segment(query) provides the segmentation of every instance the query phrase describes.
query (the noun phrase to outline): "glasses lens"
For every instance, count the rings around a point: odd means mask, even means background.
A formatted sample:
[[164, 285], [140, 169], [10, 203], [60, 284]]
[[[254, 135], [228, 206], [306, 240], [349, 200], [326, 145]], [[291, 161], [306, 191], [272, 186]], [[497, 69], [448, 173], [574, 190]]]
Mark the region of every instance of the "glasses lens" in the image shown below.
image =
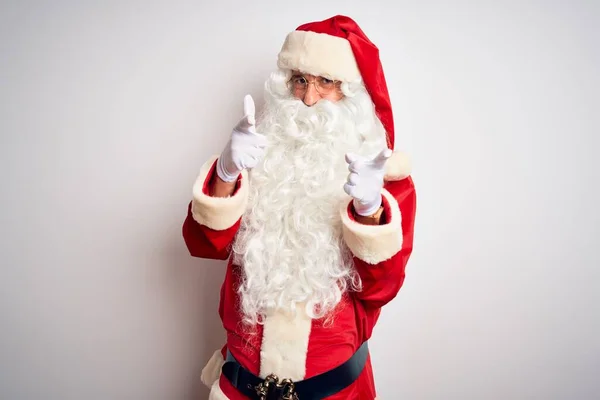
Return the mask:
[[288, 85], [290, 90], [296, 95], [300, 95], [305, 94], [310, 84], [314, 84], [315, 88], [319, 94], [323, 95], [327, 95], [333, 92], [338, 86], [338, 82], [324, 77], [318, 77], [313, 81], [309, 81], [305, 76], [301, 75], [294, 75], [289, 81]]
[[322, 77], [318, 77], [316, 80], [316, 86], [318, 90], [321, 94], [328, 94], [332, 92], [335, 88], [336, 86], [336, 82], [327, 78]]
[[307, 87], [308, 83], [308, 81], [301, 75], [296, 75], [291, 78], [290, 82], [290, 86], [292, 90], [299, 92], [305, 91]]

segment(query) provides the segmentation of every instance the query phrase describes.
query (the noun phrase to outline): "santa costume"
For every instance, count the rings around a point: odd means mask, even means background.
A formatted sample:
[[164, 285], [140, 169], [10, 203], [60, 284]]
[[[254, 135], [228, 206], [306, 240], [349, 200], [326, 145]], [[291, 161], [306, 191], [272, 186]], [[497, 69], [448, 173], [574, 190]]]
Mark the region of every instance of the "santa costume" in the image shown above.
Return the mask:
[[[202, 381], [211, 388], [209, 399], [259, 399], [268, 382], [280, 395], [302, 400], [317, 399], [348, 399], [371, 400], [376, 398], [375, 384], [367, 345], [383, 306], [395, 298], [404, 281], [406, 265], [412, 250], [416, 199], [409, 163], [403, 153], [396, 151], [385, 162], [378, 225], [358, 222], [353, 198], [343, 191], [348, 172], [347, 153], [352, 152], [367, 160], [381, 148], [394, 150], [395, 135], [391, 105], [378, 50], [351, 18], [336, 16], [327, 20], [301, 25], [287, 36], [278, 57], [278, 69], [265, 85], [266, 108], [257, 120], [256, 130], [269, 141], [264, 158], [252, 170], [243, 170], [236, 179], [235, 190], [230, 197], [212, 197], [212, 191], [220, 155], [212, 156], [202, 167], [193, 188], [193, 196], [183, 228], [183, 237], [193, 257], [228, 260], [225, 278], [221, 288], [219, 314], [226, 332], [226, 344], [214, 354], [202, 372]], [[290, 96], [286, 86], [292, 71], [318, 76], [341, 82], [345, 97], [337, 103], [322, 100], [310, 108]]]

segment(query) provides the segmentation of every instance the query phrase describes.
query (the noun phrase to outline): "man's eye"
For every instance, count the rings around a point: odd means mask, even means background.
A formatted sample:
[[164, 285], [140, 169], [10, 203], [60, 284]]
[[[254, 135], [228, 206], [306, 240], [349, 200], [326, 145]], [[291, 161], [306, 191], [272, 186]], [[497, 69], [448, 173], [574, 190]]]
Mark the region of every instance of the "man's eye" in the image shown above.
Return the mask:
[[307, 83], [306, 79], [302, 76], [295, 76], [293, 79], [293, 81], [295, 84], [304, 85]]
[[333, 84], [334, 82], [335, 81], [322, 77], [321, 76], [321, 80], [323, 84]]

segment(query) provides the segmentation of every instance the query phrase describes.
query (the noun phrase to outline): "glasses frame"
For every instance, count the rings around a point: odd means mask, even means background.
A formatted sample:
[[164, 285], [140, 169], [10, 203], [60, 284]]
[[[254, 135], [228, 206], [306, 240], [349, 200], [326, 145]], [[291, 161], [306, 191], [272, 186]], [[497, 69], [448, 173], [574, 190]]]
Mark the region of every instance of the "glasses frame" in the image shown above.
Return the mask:
[[[304, 96], [307, 92], [310, 85], [313, 84], [317, 93], [321, 96], [327, 96], [336, 91], [341, 89], [342, 81], [338, 80], [334, 80], [321, 76], [317, 76], [312, 79], [309, 79], [306, 74], [297, 73], [293, 73], [287, 83], [288, 88], [292, 94], [297, 95], [296, 90], [294, 87], [293, 79], [299, 77], [303, 77], [307, 82], [305, 89], [297, 93]], [[333, 87], [330, 91], [322, 92], [317, 84], [318, 79], [325, 79], [329, 80], [333, 82]]]

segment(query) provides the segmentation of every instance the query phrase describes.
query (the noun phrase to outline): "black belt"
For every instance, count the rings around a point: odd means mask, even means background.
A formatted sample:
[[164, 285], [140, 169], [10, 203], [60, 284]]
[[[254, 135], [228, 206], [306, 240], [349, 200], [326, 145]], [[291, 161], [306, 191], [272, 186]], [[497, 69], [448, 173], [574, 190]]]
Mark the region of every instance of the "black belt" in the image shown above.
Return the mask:
[[232, 384], [236, 389], [251, 399], [260, 400], [282, 399], [287, 400], [318, 400], [335, 394], [352, 384], [360, 375], [366, 363], [368, 355], [368, 345], [365, 341], [351, 358], [339, 366], [326, 372], [298, 382], [293, 382], [288, 379], [279, 380], [277, 376], [272, 374], [263, 379], [256, 376], [242, 367], [238, 361], [227, 350], [227, 357], [222, 368], [222, 373]]

